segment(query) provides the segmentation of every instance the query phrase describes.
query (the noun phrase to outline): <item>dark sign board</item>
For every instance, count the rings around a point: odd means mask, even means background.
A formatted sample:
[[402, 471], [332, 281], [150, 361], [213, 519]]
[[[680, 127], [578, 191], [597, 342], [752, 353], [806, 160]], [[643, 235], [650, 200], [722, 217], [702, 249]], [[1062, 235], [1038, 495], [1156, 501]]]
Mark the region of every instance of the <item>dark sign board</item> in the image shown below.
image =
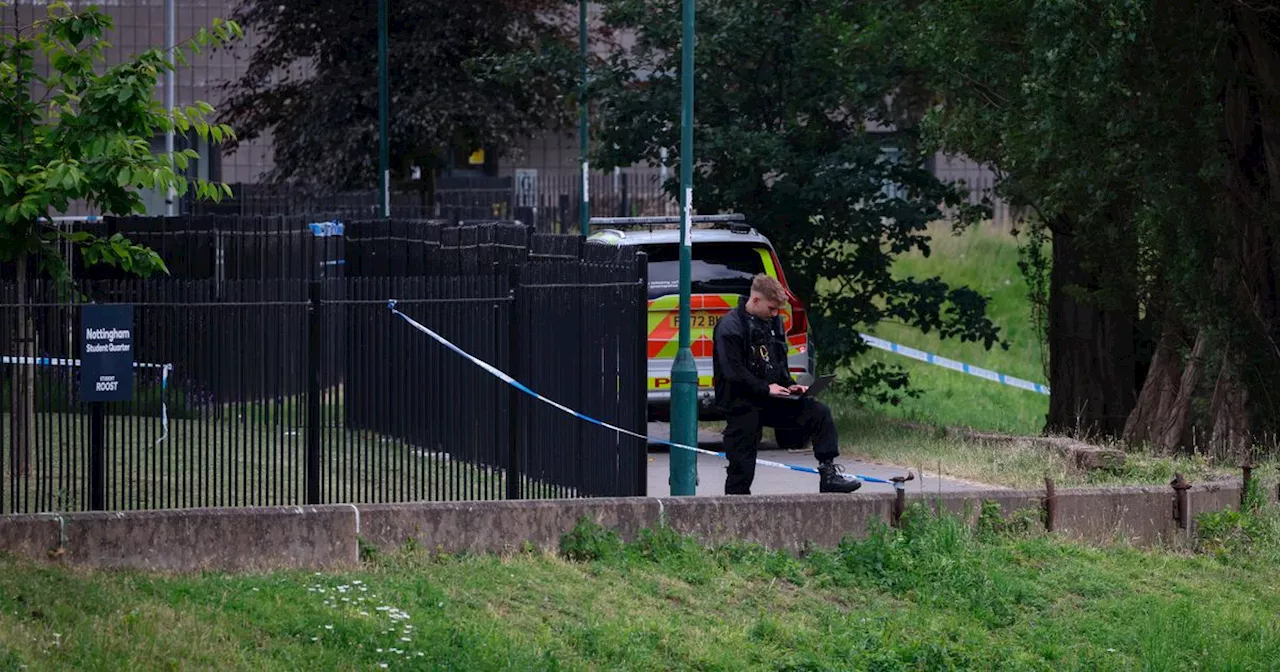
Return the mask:
[[88, 402], [127, 401], [133, 396], [133, 306], [120, 304], [104, 305], [93, 304], [82, 306], [81, 359], [81, 399]]

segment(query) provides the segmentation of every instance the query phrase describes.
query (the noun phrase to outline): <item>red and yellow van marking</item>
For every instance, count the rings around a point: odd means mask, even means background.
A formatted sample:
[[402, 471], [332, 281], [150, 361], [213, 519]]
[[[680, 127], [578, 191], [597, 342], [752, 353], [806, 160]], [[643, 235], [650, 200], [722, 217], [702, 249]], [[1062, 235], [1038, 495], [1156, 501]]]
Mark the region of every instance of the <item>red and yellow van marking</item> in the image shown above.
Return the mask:
[[[673, 385], [671, 376], [664, 376], [662, 377], [649, 377], [649, 390], [663, 390], [670, 391]], [[712, 376], [699, 376], [699, 388], [710, 389], [713, 387]]]
[[[695, 357], [710, 357], [712, 353], [712, 342], [715, 324], [726, 314], [738, 305], [739, 297], [733, 294], [695, 294], [690, 297], [691, 321], [690, 330], [692, 352]], [[664, 358], [672, 359], [677, 355], [679, 332], [678, 323], [679, 295], [667, 295], [648, 301], [648, 327], [649, 331], [647, 352], [650, 359]], [[760, 255], [765, 272], [772, 277], [779, 279], [780, 275], [769, 249], [759, 246], [756, 251]], [[801, 334], [788, 337], [789, 355], [797, 355], [805, 352], [807, 348], [807, 335]], [[671, 390], [671, 381], [668, 377], [649, 377], [648, 390]], [[791, 328], [791, 309], [789, 303], [781, 311], [784, 331]], [[712, 376], [699, 377], [699, 388], [712, 388]]]

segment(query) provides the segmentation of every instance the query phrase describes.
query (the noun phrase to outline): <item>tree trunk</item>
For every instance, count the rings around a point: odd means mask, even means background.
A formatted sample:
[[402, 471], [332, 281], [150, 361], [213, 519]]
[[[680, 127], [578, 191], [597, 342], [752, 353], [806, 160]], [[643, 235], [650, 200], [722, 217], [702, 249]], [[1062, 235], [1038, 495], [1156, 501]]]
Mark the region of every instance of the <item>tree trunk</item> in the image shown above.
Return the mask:
[[1210, 452], [1216, 457], [1237, 460], [1246, 457], [1252, 442], [1251, 422], [1249, 415], [1249, 392], [1240, 381], [1237, 365], [1229, 349], [1223, 354], [1221, 369], [1215, 385], [1210, 406], [1211, 432], [1209, 440]]
[[1094, 290], [1100, 283], [1082, 265], [1082, 253], [1068, 223], [1060, 222], [1053, 233], [1048, 319], [1051, 398], [1045, 431], [1076, 436], [1104, 435], [1117, 436], [1124, 430], [1126, 420], [1135, 403], [1134, 325], [1137, 307], [1118, 309], [1097, 307], [1072, 295], [1072, 287]]
[[1167, 410], [1163, 410], [1158, 419], [1160, 423], [1155, 443], [1157, 448], [1166, 451], [1172, 451], [1193, 445], [1193, 424], [1191, 405], [1201, 373], [1204, 354], [1208, 340], [1202, 331], [1197, 336], [1191, 353], [1181, 370], [1176, 394]]
[[1280, 374], [1280, 309], [1277, 284], [1276, 206], [1280, 199], [1280, 116], [1275, 111], [1280, 102], [1280, 42], [1275, 37], [1276, 17], [1265, 17], [1250, 3], [1231, 3], [1229, 12], [1237, 32], [1223, 53], [1223, 138], [1227, 161], [1224, 190], [1229, 236], [1226, 241], [1227, 257], [1218, 272], [1219, 292], [1226, 298], [1223, 319], [1230, 342], [1225, 344], [1221, 367], [1214, 385], [1207, 432], [1213, 452], [1223, 457], [1242, 457], [1254, 442], [1255, 432], [1273, 430], [1280, 422], [1280, 403], [1273, 391]]
[[[31, 470], [31, 456], [35, 423], [34, 382], [36, 366], [26, 360], [14, 365], [14, 379], [11, 398], [11, 428], [10, 461], [11, 474], [16, 477], [29, 477]], [[21, 358], [32, 358], [36, 356], [34, 324], [29, 313], [28, 302], [27, 257], [20, 253], [16, 260], [16, 280], [18, 305], [15, 327], [15, 354]]]
[[1135, 406], [1127, 419], [1122, 436], [1127, 444], [1157, 443], [1164, 419], [1169, 417], [1180, 390], [1182, 362], [1179, 350], [1183, 345], [1183, 336], [1180, 329], [1169, 324], [1162, 332]]

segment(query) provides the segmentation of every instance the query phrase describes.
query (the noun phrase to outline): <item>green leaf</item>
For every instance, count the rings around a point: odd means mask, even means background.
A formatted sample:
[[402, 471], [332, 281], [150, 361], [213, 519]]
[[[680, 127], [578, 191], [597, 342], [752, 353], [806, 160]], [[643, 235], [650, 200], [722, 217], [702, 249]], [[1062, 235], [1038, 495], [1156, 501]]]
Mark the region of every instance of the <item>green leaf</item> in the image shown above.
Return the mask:
[[158, 254], [149, 251], [149, 261], [155, 268], [155, 269], [160, 271], [166, 275], [170, 275], [170, 271], [163, 259]]
[[[11, 259], [17, 246], [41, 247], [41, 273], [60, 274], [66, 265], [60, 243], [73, 244], [88, 263], [115, 263], [133, 272], [146, 273], [167, 269], [160, 258], [146, 248], [115, 236], [109, 241], [98, 241], [84, 234], [34, 228], [34, 219], [67, 211], [79, 199], [110, 214], [144, 213], [143, 199], [128, 187], [163, 189], [170, 186], [184, 194], [190, 184], [174, 170], [188, 170], [201, 155], [191, 148], [163, 160], [153, 154], [149, 145], [155, 132], [173, 130], [190, 131], [192, 119], [173, 120], [153, 94], [159, 73], [174, 70], [161, 50], [153, 48], [106, 66], [105, 59], [111, 19], [94, 8], [70, 7], [57, 0], [36, 9], [36, 22], [23, 27], [21, 36], [0, 30], [0, 101], [10, 101], [10, 114], [0, 120], [0, 254], [0, 259]], [[220, 19], [216, 24], [217, 41], [206, 31], [194, 41], [196, 48], [218, 43], [240, 28]], [[44, 98], [5, 95], [5, 82], [22, 84]], [[213, 114], [214, 108], [204, 102], [187, 108], [207, 130], [202, 114]], [[17, 169], [13, 149], [20, 146], [22, 169]], [[38, 54], [47, 64], [37, 71], [35, 58]], [[190, 61], [184, 52], [174, 58], [185, 65]], [[17, 139], [16, 124], [22, 124], [23, 138]], [[27, 240], [33, 229], [43, 233]]]

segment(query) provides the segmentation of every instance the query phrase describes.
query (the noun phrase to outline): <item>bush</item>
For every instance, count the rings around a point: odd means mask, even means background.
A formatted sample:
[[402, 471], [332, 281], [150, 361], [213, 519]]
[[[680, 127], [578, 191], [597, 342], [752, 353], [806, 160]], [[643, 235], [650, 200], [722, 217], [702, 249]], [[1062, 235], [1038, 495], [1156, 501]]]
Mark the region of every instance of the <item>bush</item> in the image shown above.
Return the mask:
[[1258, 479], [1252, 479], [1243, 497], [1241, 510], [1227, 510], [1203, 513], [1196, 517], [1198, 551], [1224, 559], [1250, 556], [1265, 548], [1273, 548], [1280, 539], [1280, 519], [1272, 508], [1268, 506]]
[[1023, 538], [1035, 535], [1045, 529], [1045, 513], [1042, 509], [1026, 508], [1013, 511], [1007, 519], [1001, 515], [999, 504], [991, 500], [984, 500], [978, 520], [978, 536], [986, 540], [999, 537], [1010, 538]]
[[621, 555], [623, 548], [623, 540], [613, 531], [605, 528], [583, 515], [573, 530], [561, 536], [561, 553], [566, 559], [576, 562], [589, 562], [613, 559]]
[[1043, 602], [1037, 587], [1025, 574], [997, 570], [1001, 563], [992, 561], [992, 547], [983, 543], [985, 537], [995, 537], [998, 527], [1019, 528], [1021, 523], [993, 522], [999, 519], [998, 505], [990, 503], [984, 508], [987, 531], [974, 530], [951, 514], [934, 514], [924, 503], [916, 502], [903, 514], [901, 528], [893, 529], [878, 523], [866, 541], [842, 543], [837, 552], [840, 567], [854, 576], [858, 583], [870, 583], [892, 593], [910, 595], [922, 603], [949, 608], [961, 606], [989, 627], [1007, 627], [1016, 621], [1020, 608]]

